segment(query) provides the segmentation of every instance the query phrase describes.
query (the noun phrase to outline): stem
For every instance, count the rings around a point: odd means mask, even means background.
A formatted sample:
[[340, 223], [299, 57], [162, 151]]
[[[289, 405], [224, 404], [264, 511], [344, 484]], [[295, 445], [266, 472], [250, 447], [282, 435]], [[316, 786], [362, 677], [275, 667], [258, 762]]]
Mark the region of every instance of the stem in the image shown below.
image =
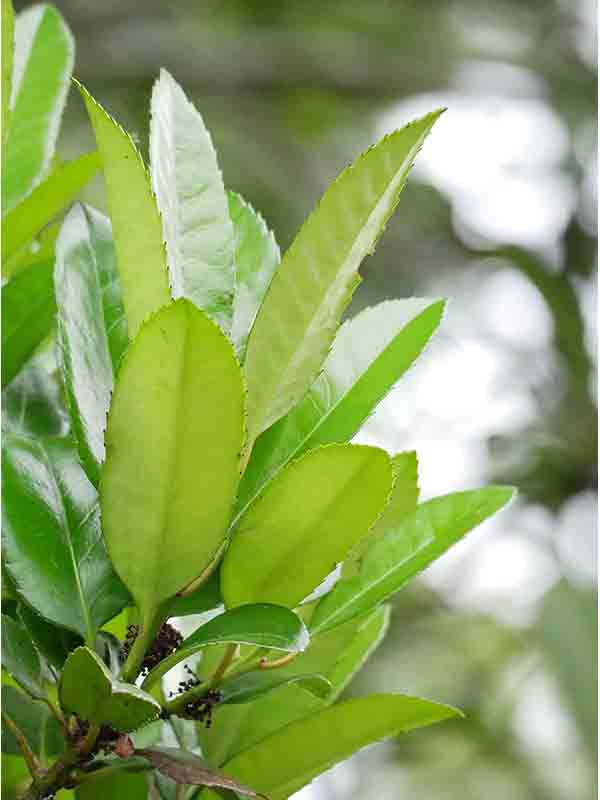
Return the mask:
[[154, 616], [142, 621], [140, 625], [139, 630], [120, 675], [120, 680], [125, 682], [134, 683], [139, 674], [141, 665], [147, 651], [150, 647], [163, 620], [162, 609], [158, 609]]
[[152, 686], [158, 681], [171, 669], [178, 663], [191, 655], [191, 653], [185, 653], [181, 656], [178, 651], [176, 651], [164, 659], [147, 675], [142, 684], [141, 687], [144, 691], [149, 691]]
[[298, 653], [296, 652], [292, 652], [272, 661], [268, 661], [266, 657], [261, 658], [258, 665], [259, 669], [266, 670], [276, 669], [285, 666], [293, 661], [297, 657]]
[[177, 784], [176, 793], [176, 800], [184, 800], [186, 787], [186, 784], [185, 784], [179, 783], [181, 784]]
[[212, 688], [218, 684], [226, 672], [238, 653], [239, 645], [237, 644], [229, 644], [226, 649], [222, 659], [210, 680], [210, 687]]
[[15, 739], [20, 749], [29, 771], [34, 779], [39, 775], [41, 770], [39, 762], [36, 756], [31, 749], [24, 735], [12, 719], [4, 710], [1, 713], [2, 720]]

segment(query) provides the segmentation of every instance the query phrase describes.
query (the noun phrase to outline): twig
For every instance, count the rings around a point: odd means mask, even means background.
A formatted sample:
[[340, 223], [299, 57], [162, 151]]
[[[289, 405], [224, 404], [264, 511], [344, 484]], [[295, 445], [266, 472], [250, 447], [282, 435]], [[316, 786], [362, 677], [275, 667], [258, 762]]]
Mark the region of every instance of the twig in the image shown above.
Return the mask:
[[29, 771], [34, 779], [40, 775], [41, 769], [40, 764], [36, 756], [30, 747], [23, 733], [8, 714], [4, 711], [1, 712], [2, 721], [14, 737], [26, 763]]

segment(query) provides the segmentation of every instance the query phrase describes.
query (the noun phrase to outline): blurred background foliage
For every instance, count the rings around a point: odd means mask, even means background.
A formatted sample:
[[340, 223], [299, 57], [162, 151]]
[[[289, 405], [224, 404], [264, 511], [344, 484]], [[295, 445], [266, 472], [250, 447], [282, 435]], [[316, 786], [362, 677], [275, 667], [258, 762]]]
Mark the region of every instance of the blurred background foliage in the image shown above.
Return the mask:
[[[596, 20], [593, 0], [311, 0], [279, 2], [272, 0], [57, 0], [77, 42], [76, 74], [135, 136], [146, 153], [148, 100], [160, 66], [168, 68], [200, 108], [218, 149], [226, 183], [260, 208], [284, 249], [323, 190], [348, 161], [383, 134], [425, 110], [444, 105], [449, 108], [425, 146], [400, 205], [375, 254], [362, 268], [365, 278], [348, 313], [388, 297], [428, 294], [453, 297], [441, 335], [358, 436], [394, 451], [415, 447], [419, 451], [422, 498], [495, 479], [517, 484], [521, 499], [397, 598], [387, 639], [350, 691], [403, 690], [459, 705], [467, 717], [363, 752], [300, 793], [304, 799], [384, 798], [555, 800], [596, 798], [597, 711], [596, 490], [597, 475], [596, 344]], [[92, 148], [93, 138], [79, 97], [71, 92], [59, 153], [67, 159]], [[100, 180], [88, 188], [86, 200], [104, 206]]]

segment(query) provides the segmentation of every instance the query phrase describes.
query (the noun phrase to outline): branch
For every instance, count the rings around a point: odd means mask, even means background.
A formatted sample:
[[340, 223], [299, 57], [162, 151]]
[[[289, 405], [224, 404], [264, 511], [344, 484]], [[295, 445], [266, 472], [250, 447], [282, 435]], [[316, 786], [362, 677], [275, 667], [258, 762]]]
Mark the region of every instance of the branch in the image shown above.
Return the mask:
[[23, 733], [9, 715], [4, 711], [1, 712], [2, 721], [14, 737], [26, 763], [29, 771], [34, 779], [40, 775], [41, 769], [40, 764], [37, 757], [31, 749]]

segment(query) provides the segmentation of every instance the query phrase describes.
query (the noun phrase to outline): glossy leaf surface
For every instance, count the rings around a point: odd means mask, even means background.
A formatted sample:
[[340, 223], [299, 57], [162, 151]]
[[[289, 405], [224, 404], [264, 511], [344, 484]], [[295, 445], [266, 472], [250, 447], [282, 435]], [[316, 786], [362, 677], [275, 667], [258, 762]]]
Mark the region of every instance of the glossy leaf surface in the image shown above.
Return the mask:
[[231, 338], [240, 356], [244, 354], [248, 336], [256, 315], [280, 261], [280, 252], [274, 236], [259, 213], [238, 194], [232, 192], [228, 193], [229, 212], [234, 229], [235, 239], [235, 255], [236, 275]]
[[58, 307], [58, 331], [63, 379], [70, 408], [73, 429], [82, 463], [90, 480], [97, 485], [105, 454], [104, 435], [116, 369], [128, 343], [127, 329], [116, 266], [114, 245], [109, 220], [93, 208], [77, 205], [66, 216], [56, 243], [55, 291]]
[[115, 574], [107, 557], [100, 527], [99, 508], [96, 492], [82, 471], [72, 444], [66, 439], [31, 439], [6, 433], [3, 438], [3, 551], [6, 566], [20, 593], [28, 603], [47, 619], [72, 630], [93, 642], [96, 629], [114, 616], [129, 601], [129, 595]]
[[150, 154], [152, 182], [163, 224], [173, 296], [187, 298], [211, 317], [227, 332], [230, 328], [235, 274], [233, 228], [228, 211], [227, 198], [212, 141], [201, 116], [169, 73], [164, 68], [154, 86], [151, 103]]
[[60, 166], [45, 180], [21, 203], [2, 219], [2, 239], [3, 243], [2, 256], [3, 261], [11, 257], [21, 247], [29, 241], [65, 207], [72, 201], [87, 182], [94, 176], [101, 166], [101, 160], [97, 151], [82, 156], [66, 164]]
[[7, 134], [6, 157], [2, 183], [2, 199], [3, 213], [7, 213], [26, 197], [47, 173], [53, 156], [61, 118], [69, 88], [74, 58], [74, 46], [72, 37], [59, 12], [52, 6], [43, 4], [31, 7], [17, 15], [15, 23], [15, 50], [10, 101], [10, 123]]
[[84, 88], [80, 87], [94, 131], [98, 148], [103, 160], [108, 205], [115, 243], [121, 289], [130, 338], [134, 337], [145, 319], [152, 313], [170, 302], [171, 298], [168, 281], [166, 258], [161, 221], [145, 167], [132, 139], [92, 97]]
[[154, 316], [142, 329], [127, 351], [116, 383], [107, 428], [107, 457], [100, 480], [104, 534], [115, 567], [130, 590], [144, 618], [203, 572], [225, 540], [239, 473], [239, 457], [243, 436], [243, 394], [241, 373], [231, 346], [218, 327], [188, 301], [180, 299]]
[[297, 684], [310, 693], [321, 698], [327, 697], [332, 688], [331, 683], [323, 676], [315, 673], [309, 674], [295, 674], [287, 676], [279, 674], [277, 670], [271, 671], [256, 671], [233, 677], [223, 682], [219, 687], [223, 694], [223, 704], [244, 704], [252, 701], [282, 686], [293, 684]]
[[42, 667], [39, 655], [34, 646], [25, 628], [17, 621], [2, 613], [1, 618], [1, 632], [2, 646], [1, 650], [2, 662], [2, 667], [8, 671], [19, 685], [34, 698], [43, 698], [46, 694], [42, 674]]
[[[412, 697], [388, 694], [351, 700], [335, 705], [289, 725], [231, 759], [223, 768], [226, 773], [259, 789], [268, 795], [271, 800], [284, 800], [310, 782], [317, 776], [363, 747], [376, 741], [456, 716], [458, 712], [451, 707]], [[201, 795], [202, 800], [212, 800], [214, 793], [208, 792]]]
[[31, 436], [65, 436], [69, 430], [69, 418], [62, 396], [62, 387], [57, 373], [49, 373], [43, 368], [30, 365], [25, 367], [2, 393], [2, 427], [4, 431]]
[[60, 683], [60, 700], [63, 710], [76, 713], [83, 719], [100, 724], [108, 724], [121, 731], [131, 731], [157, 717], [160, 711], [160, 706], [154, 698], [133, 685], [120, 682], [114, 679], [98, 655], [86, 647], [80, 647], [71, 654], [65, 663]]
[[459, 492], [436, 498], [418, 506], [416, 511], [401, 518], [398, 524], [374, 542], [365, 552], [358, 569], [358, 574], [344, 578], [320, 601], [310, 622], [311, 630], [315, 632], [331, 628], [374, 607], [402, 588], [406, 582], [419, 573], [471, 530], [500, 509], [512, 498], [514, 491], [511, 487], [496, 486], [474, 491]]
[[[33, 700], [14, 687], [3, 684], [1, 693], [2, 709], [20, 729], [32, 750], [38, 756], [44, 754], [46, 758], [60, 754], [64, 748], [64, 743], [59, 724], [45, 704]], [[9, 755], [22, 756], [21, 751], [11, 732], [2, 723], [2, 755]]]
[[387, 301], [363, 311], [341, 326], [321, 372], [304, 398], [282, 419], [262, 434], [256, 442], [240, 488], [238, 507], [243, 508], [269, 479], [291, 459], [321, 444], [349, 441], [422, 351], [440, 323], [444, 307], [444, 300], [414, 299]]
[[312, 451], [289, 465], [265, 489], [238, 521], [222, 567], [222, 592], [228, 607], [253, 602], [272, 602], [293, 607], [310, 594], [369, 529], [384, 506], [391, 488], [392, 477], [390, 460], [385, 452], [376, 448], [347, 444], [329, 446]]
[[50, 332], [56, 311], [53, 284], [53, 261], [47, 261], [40, 263], [35, 263], [17, 275], [2, 288], [2, 312], [1, 327], [2, 349], [2, 388], [15, 377], [38, 346]]
[[387, 220], [395, 208], [414, 158], [438, 116], [437, 111], [386, 137], [366, 152], [333, 183], [300, 231], [284, 256], [256, 318], [248, 343], [246, 366], [248, 385], [248, 424], [250, 441], [288, 412], [306, 393], [320, 368], [334, 337], [342, 313], [359, 281], [358, 269], [364, 257], [373, 250]]

